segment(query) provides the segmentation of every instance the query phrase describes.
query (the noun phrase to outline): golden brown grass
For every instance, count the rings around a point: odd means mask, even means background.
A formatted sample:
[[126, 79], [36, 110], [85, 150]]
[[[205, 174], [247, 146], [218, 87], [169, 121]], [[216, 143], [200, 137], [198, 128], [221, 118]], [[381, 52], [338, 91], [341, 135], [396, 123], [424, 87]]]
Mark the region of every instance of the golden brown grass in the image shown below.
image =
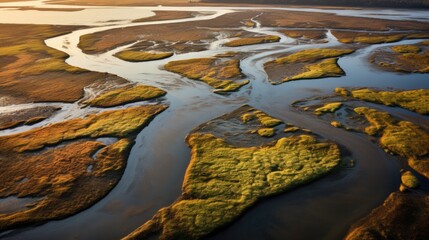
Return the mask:
[[142, 85], [130, 85], [128, 86], [119, 88], [103, 92], [95, 97], [95, 98], [88, 101], [85, 103], [91, 106], [102, 107], [109, 107], [121, 105], [128, 103], [136, 102], [155, 98], [166, 95], [166, 92], [158, 88], [150, 86]]
[[147, 106], [141, 106], [133, 107], [121, 110], [116, 110], [108, 111], [97, 114], [90, 115], [82, 119], [74, 119], [31, 130], [13, 135], [5, 136], [0, 137], [0, 152], [21, 152], [37, 150], [50, 145], [54, 145], [64, 141], [88, 137], [94, 138], [103, 137], [124, 137], [131, 133], [141, 129], [148, 124], [155, 115], [166, 109], [166, 106], [160, 105], [149, 105]]
[[392, 46], [391, 49], [396, 52], [399, 53], [415, 53], [415, 54], [420, 52], [421, 50], [421, 48], [417, 46], [411, 45], [399, 45], [395, 46]]
[[239, 60], [228, 60], [213, 58], [196, 58], [198, 59], [193, 59], [174, 61], [170, 62], [164, 66], [166, 70], [179, 74], [190, 79], [199, 80], [204, 82], [211, 86], [215, 89], [215, 92], [226, 92], [237, 91], [239, 88], [248, 83], [248, 81], [235, 81], [243, 77], [239, 66]]
[[[133, 142], [127, 139], [123, 139], [109, 146], [95, 141], [80, 141], [35, 153], [4, 155], [0, 156], [0, 160], [2, 167], [0, 176], [2, 184], [0, 190], [0, 197], [16, 196], [22, 198], [34, 198], [33, 202], [18, 211], [0, 215], [0, 230], [2, 231], [31, 224], [40, 223], [49, 220], [63, 218], [85, 209], [106, 195], [118, 182], [124, 170], [129, 150]], [[95, 157], [95, 161], [91, 156], [99, 149], [102, 149]], [[86, 170], [92, 165], [92, 171]]]
[[273, 84], [278, 84], [289, 81], [304, 79], [310, 79], [328, 77], [336, 77], [344, 75], [344, 73], [337, 63], [337, 58], [354, 52], [354, 49], [334, 48], [317, 48], [315, 49], [307, 49], [290, 54], [265, 63], [264, 67], [269, 77], [269, 81]]
[[127, 50], [116, 53], [114, 56], [115, 56], [123, 60], [131, 62], [140, 62], [158, 60], [167, 58], [172, 56], [175, 54], [172, 52], [150, 52], [138, 51], [130, 50]]
[[429, 33], [381, 33], [361, 32], [339, 31], [332, 31], [332, 33], [340, 42], [348, 44], [353, 43], [375, 44], [386, 43], [396, 42], [405, 39], [412, 39], [427, 38], [429, 37]]
[[292, 76], [284, 78], [283, 81], [284, 82], [296, 80], [307, 79], [313, 79], [329, 77], [336, 77], [343, 76], [345, 72], [341, 69], [337, 63], [337, 59], [325, 59], [317, 63], [309, 64], [305, 66], [303, 71], [302, 72]]
[[333, 29], [358, 30], [388, 31], [391, 30], [403, 30], [428, 31], [427, 25], [425, 22], [411, 21], [399, 21], [382, 19], [368, 18], [362, 17], [340, 16], [330, 13], [322, 13], [308, 12], [294, 11], [268, 10], [258, 18], [262, 25], [268, 27], [306, 28]]
[[225, 46], [232, 47], [236, 47], [250, 45], [266, 43], [278, 42], [280, 39], [280, 37], [272, 35], [268, 35], [268, 36], [255, 37], [243, 38], [235, 39], [225, 43]]
[[334, 58], [342, 56], [353, 53], [356, 50], [352, 49], [348, 49], [322, 48], [318, 48], [314, 49], [308, 49], [293, 53], [284, 57], [277, 58], [273, 62], [280, 64], [289, 63], [289, 64], [293, 63], [312, 62], [323, 59], [330, 58]]

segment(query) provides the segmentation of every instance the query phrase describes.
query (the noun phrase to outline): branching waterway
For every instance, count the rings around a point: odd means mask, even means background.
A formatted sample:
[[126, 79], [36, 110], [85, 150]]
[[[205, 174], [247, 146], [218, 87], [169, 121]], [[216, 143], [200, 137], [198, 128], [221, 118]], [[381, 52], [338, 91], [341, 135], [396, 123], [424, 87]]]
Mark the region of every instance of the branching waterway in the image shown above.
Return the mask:
[[[293, 191], [263, 201], [248, 211], [238, 221], [208, 238], [213, 239], [340, 239], [353, 222], [367, 214], [398, 187], [400, 164], [364, 136], [330, 127], [328, 123], [293, 110], [290, 105], [293, 101], [318, 95], [331, 95], [335, 87], [392, 87], [404, 89], [429, 88], [427, 77], [421, 74], [400, 74], [383, 72], [372, 67], [368, 62], [368, 55], [375, 49], [391, 45], [416, 43], [420, 40], [407, 40], [395, 43], [372, 45], [340, 59], [339, 64], [346, 73], [345, 77], [295, 81], [271, 86], [262, 65], [280, 54], [308, 48], [343, 46], [329, 31], [325, 42], [299, 44], [272, 28], [260, 27], [257, 13], [253, 19], [257, 27], [242, 29], [253, 33], [275, 35], [282, 39], [277, 43], [237, 47], [233, 51], [250, 53], [240, 64], [244, 74], [251, 82], [236, 93], [224, 96], [213, 93], [210, 87], [202, 82], [187, 79], [163, 70], [162, 66], [169, 61], [212, 56], [232, 50], [222, 45], [226, 40], [222, 34], [205, 51], [177, 54], [167, 59], [141, 63], [133, 63], [122, 61], [112, 55], [133, 44], [119, 47], [102, 54], [94, 55], [85, 54], [77, 46], [82, 35], [118, 28], [137, 26], [210, 20], [231, 12], [256, 8], [210, 7], [100, 7], [72, 6], [87, 10], [78, 14], [92, 14], [87, 23], [77, 21], [60, 21], [65, 25], [93, 25], [87, 28], [46, 40], [47, 45], [70, 55], [66, 62], [71, 65], [92, 71], [112, 73], [133, 82], [156, 86], [169, 92], [163, 99], [170, 107], [140, 133], [130, 155], [125, 173], [117, 186], [103, 199], [87, 210], [62, 220], [48, 222], [40, 226], [17, 230], [3, 237], [7, 239], [117, 239], [126, 235], [151, 218], [157, 210], [172, 203], [181, 194], [181, 185], [191, 152], [184, 142], [186, 135], [196, 126], [235, 109], [244, 104], [249, 104], [275, 117], [310, 130], [347, 148], [357, 163], [353, 169], [344, 169], [320, 180]], [[388, 10], [344, 10], [279, 8], [285, 10], [324, 12], [350, 16], [361, 16], [401, 20], [417, 19], [428, 22], [429, 12], [422, 11]], [[55, 105], [63, 108], [56, 117], [32, 126], [26, 126], [0, 132], [4, 135], [23, 131], [46, 124], [105, 110], [90, 107], [82, 108], [77, 104], [49, 103], [38, 103], [33, 106]], [[176, 20], [130, 23], [132, 19], [153, 16], [153, 10], [211, 12], [197, 17]], [[33, 22], [28, 19], [32, 11], [24, 11], [12, 7], [0, 9], [0, 23], [18, 23], [55, 24], [54, 20], [38, 20]], [[8, 6], [28, 6], [58, 8], [70, 8], [70, 6], [45, 4], [41, 1], [13, 3]], [[3, 107], [0, 111], [24, 108], [29, 104]], [[104, 19], [112, 13], [116, 14], [110, 19]], [[79, 11], [66, 13], [73, 16]], [[89, 88], [86, 94], [92, 94]]]

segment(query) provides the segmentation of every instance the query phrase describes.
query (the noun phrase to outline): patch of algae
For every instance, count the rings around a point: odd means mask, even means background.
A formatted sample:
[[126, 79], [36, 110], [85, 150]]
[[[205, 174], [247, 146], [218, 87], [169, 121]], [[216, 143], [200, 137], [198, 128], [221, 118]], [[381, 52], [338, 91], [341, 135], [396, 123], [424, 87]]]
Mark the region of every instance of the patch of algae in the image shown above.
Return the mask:
[[235, 80], [243, 77], [239, 65], [239, 60], [226, 60], [214, 58], [196, 58], [198, 59], [193, 59], [174, 61], [168, 63], [163, 67], [167, 70], [181, 75], [190, 79], [198, 80], [202, 81], [215, 88], [215, 92], [219, 93], [236, 91], [243, 86], [250, 82], [246, 80], [239, 82]]
[[323, 59], [330, 58], [334, 58], [342, 56], [353, 53], [356, 50], [352, 49], [344, 49], [324, 48], [318, 48], [314, 49], [308, 49], [297, 52], [284, 57], [281, 57], [274, 60], [274, 62], [278, 64], [289, 63], [294, 63], [311, 62]]
[[419, 164], [422, 166], [414, 169], [424, 175], [428, 175], [428, 168], [424, 168], [425, 160], [422, 160], [422, 163], [416, 163], [420, 161], [419, 157], [425, 157], [429, 152], [429, 133], [428, 133], [418, 126], [410, 122], [404, 121], [399, 121], [390, 116], [388, 113], [365, 107], [359, 107], [354, 109], [355, 112], [364, 116], [371, 125], [365, 128], [365, 132], [370, 135], [380, 135], [380, 145], [386, 150], [404, 157], [408, 158], [411, 167]]
[[140, 101], [147, 100], [163, 96], [167, 93], [166, 92], [158, 88], [150, 86], [142, 85], [131, 85], [119, 88], [104, 92], [97, 96], [93, 99], [85, 103], [91, 106], [102, 107], [110, 107], [122, 105], [128, 103], [136, 102]]
[[266, 127], [271, 128], [283, 123], [281, 120], [274, 118], [263, 112], [258, 110], [254, 110], [241, 115], [241, 119], [243, 123], [246, 123], [254, 119], [258, 119], [261, 124]]
[[338, 110], [338, 109], [342, 107], [343, 104], [340, 102], [331, 102], [333, 103], [328, 103], [323, 106], [316, 109], [315, 110], [315, 114], [320, 115], [324, 113], [333, 113]]
[[313, 180], [327, 173], [338, 165], [340, 161], [340, 152], [336, 144], [328, 143], [320, 143], [314, 137], [307, 135], [301, 135], [281, 138], [273, 146], [240, 148], [231, 146], [224, 141], [210, 134], [195, 133], [188, 136], [187, 141], [192, 150], [192, 158], [187, 170], [183, 186], [183, 194], [177, 201], [170, 206], [159, 210], [152, 219], [123, 239], [143, 239], [156, 234], [160, 235], [159, 239], [198, 239], [231, 222], [239, 216], [248, 208], [262, 198], [286, 191]]
[[111, 136], [114, 137], [124, 137], [142, 128], [148, 124], [154, 116], [166, 109], [166, 106], [160, 105], [150, 105], [146, 106], [141, 106], [133, 107], [121, 110], [116, 110], [108, 111], [97, 114], [90, 115], [82, 119], [74, 119], [54, 124], [13, 135], [0, 137], [0, 152], [21, 152], [37, 150], [47, 146], [56, 144], [64, 141], [88, 137], [94, 138]]
[[267, 43], [277, 42], [280, 41], [280, 37], [278, 36], [273, 35], [270, 35], [266, 36], [257, 37], [241, 38], [233, 40], [232, 40], [224, 44], [225, 46], [232, 47], [236, 47], [250, 45], [258, 44]]
[[125, 61], [134, 62], [140, 62], [158, 60], [167, 58], [172, 56], [175, 54], [172, 52], [150, 52], [138, 51], [130, 50], [126, 50], [116, 53], [114, 56]]
[[257, 130], [257, 133], [262, 137], [267, 137], [267, 138], [271, 137], [275, 135], [275, 129], [273, 128], [261, 128]]
[[363, 89], [351, 90], [350, 91], [343, 88], [336, 88], [335, 91], [340, 94], [344, 96], [350, 96], [356, 99], [377, 103], [389, 106], [399, 106], [406, 109], [422, 114], [429, 114], [429, 90], [427, 89], [410, 90], [404, 91], [379, 91], [367, 88]]
[[338, 77], [344, 75], [344, 72], [337, 63], [337, 59], [326, 59], [317, 63], [311, 64], [306, 65], [303, 72], [297, 74], [290, 77], [287, 77], [283, 79], [284, 82], [303, 79], [313, 79], [329, 77]]

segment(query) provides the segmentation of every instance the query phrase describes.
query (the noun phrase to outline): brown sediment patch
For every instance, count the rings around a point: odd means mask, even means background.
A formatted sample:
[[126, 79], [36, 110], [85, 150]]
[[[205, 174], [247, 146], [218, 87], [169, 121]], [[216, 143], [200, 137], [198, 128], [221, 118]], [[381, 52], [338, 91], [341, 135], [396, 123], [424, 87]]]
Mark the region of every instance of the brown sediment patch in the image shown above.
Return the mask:
[[295, 11], [285, 11], [273, 10], [266, 14], [265, 13], [258, 17], [258, 21], [260, 21], [263, 26], [272, 27], [316, 28], [345, 29], [364, 30], [385, 31], [393, 29], [396, 30], [416, 30], [427, 31], [428, 29], [427, 23], [415, 21], [400, 21], [360, 17], [338, 16], [334, 14], [328, 13], [305, 12]]
[[322, 40], [326, 38], [326, 31], [322, 30], [279, 30], [279, 32], [289, 37], [293, 38], [297, 38], [307, 40]]
[[[42, 127], [18, 134], [0, 137], [1, 146], [0, 151], [0, 197], [5, 198], [13, 196], [20, 198], [35, 198], [34, 202], [22, 209], [4, 214], [0, 214], [0, 231], [7, 230], [69, 216], [87, 208], [102, 198], [117, 184], [123, 173], [130, 148], [134, 142], [134, 138], [138, 130], [142, 129], [159, 113], [167, 108], [161, 105], [150, 105], [105, 112], [95, 115], [90, 115], [83, 119], [75, 119]], [[108, 145], [96, 141], [96, 138], [105, 136], [118, 138], [118, 142]], [[55, 145], [54, 147], [47, 148], [45, 147]]]
[[[250, 34], [238, 28], [242, 26], [240, 20], [256, 16], [255, 12], [250, 11], [246, 12], [238, 12], [226, 14], [217, 18], [216, 21], [197, 21], [178, 23], [153, 25], [114, 29], [81, 36], [79, 46], [85, 53], [94, 54], [104, 52], [122, 45], [128, 44], [139, 41], [133, 48], [140, 50], [168, 51], [187, 52], [206, 49], [210, 41], [214, 41], [219, 34], [225, 34], [232, 37], [240, 33]], [[152, 45], [151, 41], [155, 41], [159, 46], [154, 49], [147, 48]]]
[[361, 220], [357, 223], [353, 225], [345, 239], [348, 240], [361, 240], [384, 239], [412, 240], [429, 239], [428, 223], [429, 221], [429, 195], [425, 193], [408, 193], [393, 192], [381, 206], [372, 211], [370, 215]]
[[337, 57], [338, 57], [353, 53], [355, 49], [331, 48], [324, 48], [320, 49], [308, 49], [296, 52], [283, 57], [280, 57], [264, 64], [264, 68], [269, 78], [269, 81], [273, 84], [279, 84], [283, 82], [302, 79], [310, 79], [328, 77], [335, 77], [344, 75], [343, 70], [337, 65]]
[[12, 98], [20, 103], [29, 102], [50, 102], [54, 101], [65, 102], [74, 102], [83, 97], [84, 92], [83, 88], [94, 83], [102, 83], [107, 81], [111, 81], [117, 83], [124, 83], [127, 81], [114, 75], [92, 72], [65, 64], [65, 60], [68, 56], [62, 52], [53, 49], [46, 46], [43, 41], [48, 38], [67, 33], [82, 27], [38, 25], [28, 25], [0, 24], [0, 40], [3, 44], [0, 48], [0, 59], [6, 63], [1, 69], [0, 76], [0, 97]]
[[190, 18], [194, 17], [199, 14], [199, 12], [191, 11], [152, 11], [157, 15], [149, 17], [134, 20], [131, 22], [142, 22], [157, 21], [170, 20], [179, 19]]
[[[413, 73], [429, 73], [429, 47], [422, 44], [417, 44], [415, 45], [404, 45], [382, 48], [375, 51], [371, 54], [370, 58], [370, 62], [382, 69], [388, 71], [398, 72]], [[419, 51], [416, 51], [416, 48], [419, 48]], [[411, 46], [415, 46], [414, 48]]]
[[158, 88], [150, 86], [142, 85], [131, 85], [119, 88], [111, 90], [105, 91], [98, 95], [94, 98], [84, 103], [91, 106], [102, 107], [112, 107], [134, 102], [152, 99], [163, 96], [167, 93], [166, 92]]
[[50, 117], [56, 113], [60, 108], [47, 106], [48, 107], [37, 107], [26, 109], [18, 110], [0, 114], [0, 130], [9, 129], [7, 128], [12, 128], [23, 125], [31, 125], [37, 123], [46, 119]]
[[[295, 134], [288, 137], [279, 137], [275, 140], [271, 140], [272, 144], [263, 146], [238, 147], [228, 143], [228, 139], [223, 139], [215, 136], [221, 132], [240, 133], [249, 127], [254, 126], [252, 122], [242, 123], [241, 116], [249, 111], [258, 111], [247, 106], [245, 106], [230, 115], [223, 116], [199, 127], [187, 137], [187, 142], [192, 150], [192, 156], [184, 179], [182, 196], [168, 207], [160, 209], [153, 218], [129, 235], [124, 239], [140, 239], [158, 235], [160, 239], [198, 239], [230, 223], [240, 216], [244, 211], [263, 198], [290, 190], [321, 177], [329, 172], [340, 163], [340, 151], [336, 144], [318, 141], [315, 137], [305, 134]], [[259, 140], [260, 144], [270, 140]], [[254, 137], [254, 139], [267, 139], [262, 137]], [[210, 133], [212, 129], [214, 133]]]
[[243, 78], [239, 64], [240, 61], [236, 59], [214, 58], [196, 58], [198, 59], [193, 59], [174, 61], [168, 63], [163, 67], [167, 70], [181, 75], [190, 79], [202, 81], [213, 87], [215, 92], [220, 93], [236, 91], [244, 85], [248, 84], [249, 80], [239, 81], [238, 80]]
[[429, 38], [429, 33], [425, 32], [403, 33], [381, 33], [363, 32], [341, 31], [332, 31], [332, 33], [340, 42], [345, 43], [357, 43], [374, 44], [385, 43], [396, 42], [405, 39]]

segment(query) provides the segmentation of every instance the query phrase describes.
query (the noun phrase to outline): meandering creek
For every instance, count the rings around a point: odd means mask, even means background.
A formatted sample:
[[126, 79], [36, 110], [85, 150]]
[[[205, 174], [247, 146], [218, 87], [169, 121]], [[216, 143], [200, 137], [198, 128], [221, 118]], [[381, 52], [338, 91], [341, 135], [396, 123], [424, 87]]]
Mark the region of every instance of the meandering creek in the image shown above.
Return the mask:
[[[124, 236], [151, 218], [158, 209], [171, 204], [180, 194], [181, 183], [190, 157], [190, 151], [184, 142], [186, 135], [195, 127], [209, 120], [231, 111], [244, 104], [248, 104], [282, 120], [310, 130], [347, 148], [357, 165], [351, 169], [343, 169], [315, 182], [279, 196], [264, 200], [248, 211], [235, 223], [208, 238], [213, 239], [340, 239], [353, 222], [366, 215], [399, 186], [401, 165], [364, 136], [331, 127], [328, 123], [293, 110], [290, 104], [296, 100], [318, 95], [330, 95], [335, 87], [392, 87], [404, 89], [429, 88], [427, 76], [420, 74], [400, 74], [383, 72], [372, 67], [367, 60], [369, 53], [375, 49], [391, 45], [415, 43], [420, 40], [407, 40], [396, 43], [372, 45], [340, 59], [339, 64], [346, 73], [345, 77], [294, 81], [275, 86], [270, 84], [263, 69], [263, 64], [279, 54], [305, 48], [343, 46], [329, 31], [326, 43], [320, 43], [296, 45], [294, 40], [283, 35], [271, 28], [260, 27], [244, 29], [252, 32], [281, 36], [281, 42], [234, 48], [234, 51], [254, 53], [241, 61], [241, 67], [250, 82], [239, 91], [226, 96], [212, 93], [210, 87], [201, 82], [192, 81], [160, 69], [165, 63], [175, 60], [213, 56], [231, 50], [221, 44], [226, 40], [221, 37], [206, 51], [181, 54], [167, 59], [142, 63], [129, 63], [116, 58], [112, 55], [128, 47], [124, 46], [99, 55], [87, 55], [78, 48], [79, 37], [86, 34], [122, 27], [214, 19], [219, 16], [236, 10], [253, 8], [191, 7], [91, 7], [73, 6], [77, 8], [86, 8], [89, 14], [115, 12], [117, 17], [110, 19], [98, 19], [94, 16], [87, 20], [91, 27], [46, 40], [46, 45], [69, 54], [68, 64], [93, 71], [108, 72], [135, 82], [156, 86], [169, 92], [163, 100], [171, 106], [140, 133], [130, 155], [126, 170], [120, 182], [106, 197], [90, 208], [65, 220], [51, 221], [40, 226], [23, 229], [4, 235], [5, 239], [117, 239]], [[397, 11], [291, 9], [303, 11], [323, 11], [352, 16], [363, 16], [402, 20], [417, 19], [428, 21], [429, 11]], [[212, 12], [211, 14], [185, 19], [137, 23], [130, 23], [129, 19], [153, 15], [152, 10]], [[53, 105], [62, 107], [62, 111], [48, 122], [54, 122], [104, 110], [95, 108], [80, 108], [77, 104], [39, 103], [38, 106]], [[21, 17], [30, 12], [15, 9], [7, 21], [2, 12], [8, 11], [3, 8], [0, 12], [0, 23], [38, 23]], [[18, 3], [22, 6], [65, 8], [70, 6], [48, 5], [41, 1]], [[36, 125], [20, 127], [13, 130], [0, 131], [0, 135], [24, 131], [47, 123], [45, 122]], [[0, 111], [27, 106], [0, 107]], [[84, 24], [64, 20], [62, 24]], [[8, 6], [18, 6], [10, 2]], [[117, 22], [105, 22], [121, 19]]]

